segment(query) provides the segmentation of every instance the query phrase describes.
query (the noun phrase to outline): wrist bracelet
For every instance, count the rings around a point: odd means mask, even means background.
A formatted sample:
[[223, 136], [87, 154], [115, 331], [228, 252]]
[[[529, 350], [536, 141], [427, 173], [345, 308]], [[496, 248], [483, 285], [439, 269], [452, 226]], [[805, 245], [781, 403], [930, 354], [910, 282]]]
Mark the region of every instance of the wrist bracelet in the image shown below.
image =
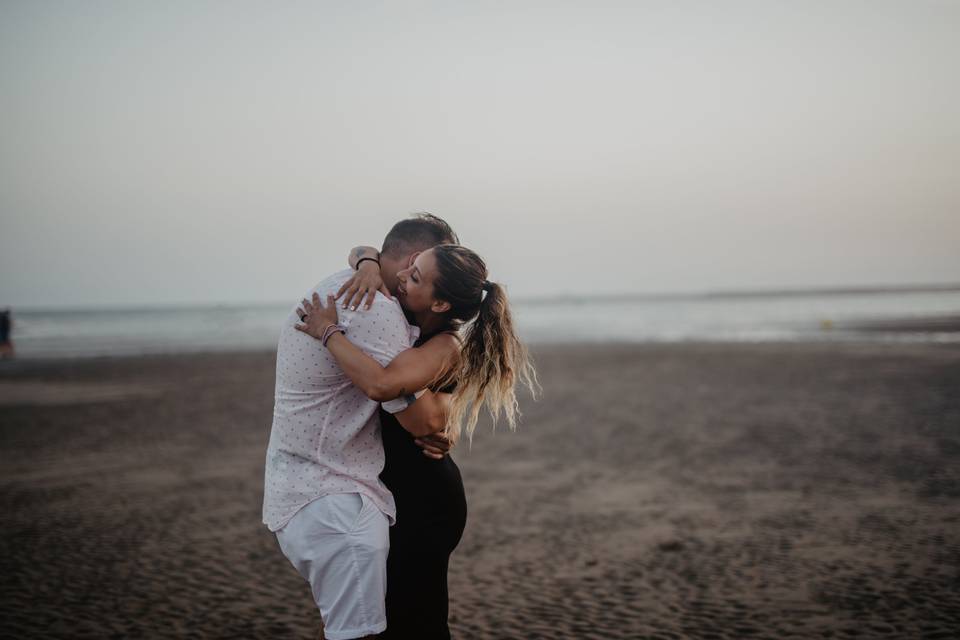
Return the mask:
[[328, 337], [328, 333], [332, 327], [336, 324], [328, 324], [321, 333], [321, 334], [318, 338], [321, 342], [321, 343], [325, 345], [326, 340]]
[[337, 325], [330, 325], [325, 329], [323, 334], [321, 338], [321, 344], [325, 348], [329, 339], [337, 330]]
[[357, 261], [356, 266], [356, 270], [359, 270], [360, 266], [363, 261], [368, 260], [375, 262], [380, 267], [380, 263], [378, 259], [373, 257], [362, 257]]
[[335, 324], [330, 324], [325, 327], [320, 337], [321, 342], [324, 347], [327, 341], [330, 337], [331, 333], [338, 325], [334, 323]]
[[332, 324], [327, 326], [322, 335], [321, 340], [322, 346], [326, 347], [328, 341], [333, 334], [339, 332], [345, 334], [345, 329], [338, 324]]

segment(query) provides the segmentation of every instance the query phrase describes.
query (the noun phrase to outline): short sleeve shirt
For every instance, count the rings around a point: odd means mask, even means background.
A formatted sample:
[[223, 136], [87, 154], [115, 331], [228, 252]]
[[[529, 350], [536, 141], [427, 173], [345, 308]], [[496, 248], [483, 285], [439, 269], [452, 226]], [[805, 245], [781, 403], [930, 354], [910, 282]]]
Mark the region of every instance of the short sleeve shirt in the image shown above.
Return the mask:
[[[343, 493], [360, 493], [371, 499], [393, 523], [396, 513], [393, 497], [378, 477], [385, 463], [378, 414], [378, 403], [370, 399], [346, 376], [333, 356], [318, 340], [293, 328], [299, 320], [295, 306], [284, 322], [278, 344], [274, 414], [266, 458], [263, 521], [271, 531], [278, 531], [305, 505], [322, 496]], [[408, 324], [398, 301], [378, 293], [370, 310], [360, 311], [338, 309], [339, 323], [346, 328], [346, 338], [385, 367], [397, 355], [415, 343], [420, 330]], [[306, 294], [307, 299], [316, 291], [325, 305], [327, 294], [335, 294], [354, 272], [348, 269], [330, 276]], [[393, 413], [406, 405], [385, 403], [385, 408]]]

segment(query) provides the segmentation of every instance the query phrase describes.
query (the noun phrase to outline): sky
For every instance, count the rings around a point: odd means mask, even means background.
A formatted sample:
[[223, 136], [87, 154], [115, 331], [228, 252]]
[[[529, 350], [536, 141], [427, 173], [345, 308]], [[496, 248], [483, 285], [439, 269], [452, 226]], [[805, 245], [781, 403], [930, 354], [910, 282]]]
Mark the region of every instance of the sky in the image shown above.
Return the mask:
[[73, 307], [289, 302], [333, 270], [344, 267], [351, 246], [379, 245], [392, 223], [419, 210], [444, 217], [515, 297], [888, 285], [960, 281], [960, 1], [556, 2], [105, 2], [3, 1], [0, 14], [0, 307]]

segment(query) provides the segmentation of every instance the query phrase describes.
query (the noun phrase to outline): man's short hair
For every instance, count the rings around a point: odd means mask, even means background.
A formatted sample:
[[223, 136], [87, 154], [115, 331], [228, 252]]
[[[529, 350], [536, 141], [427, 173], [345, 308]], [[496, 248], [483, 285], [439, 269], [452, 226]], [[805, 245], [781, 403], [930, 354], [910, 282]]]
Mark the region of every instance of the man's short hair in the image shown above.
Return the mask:
[[441, 244], [459, 244], [459, 239], [447, 222], [435, 215], [428, 213], [420, 213], [395, 224], [384, 239], [381, 254], [387, 254], [393, 257], [399, 257], [413, 252], [422, 251]]

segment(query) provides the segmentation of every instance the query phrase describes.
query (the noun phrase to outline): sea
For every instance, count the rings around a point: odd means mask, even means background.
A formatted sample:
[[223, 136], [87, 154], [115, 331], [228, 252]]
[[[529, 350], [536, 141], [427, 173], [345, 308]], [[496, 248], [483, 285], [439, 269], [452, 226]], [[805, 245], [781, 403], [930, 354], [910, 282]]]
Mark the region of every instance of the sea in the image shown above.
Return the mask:
[[[960, 343], [960, 285], [945, 287], [706, 293], [698, 294], [579, 296], [513, 300], [514, 322], [522, 338], [531, 345], [591, 342], [622, 343], [824, 341]], [[271, 349], [276, 346], [280, 328], [292, 308], [292, 304], [257, 304], [253, 305], [91, 309], [13, 309], [13, 338], [18, 358], [66, 358]]]

